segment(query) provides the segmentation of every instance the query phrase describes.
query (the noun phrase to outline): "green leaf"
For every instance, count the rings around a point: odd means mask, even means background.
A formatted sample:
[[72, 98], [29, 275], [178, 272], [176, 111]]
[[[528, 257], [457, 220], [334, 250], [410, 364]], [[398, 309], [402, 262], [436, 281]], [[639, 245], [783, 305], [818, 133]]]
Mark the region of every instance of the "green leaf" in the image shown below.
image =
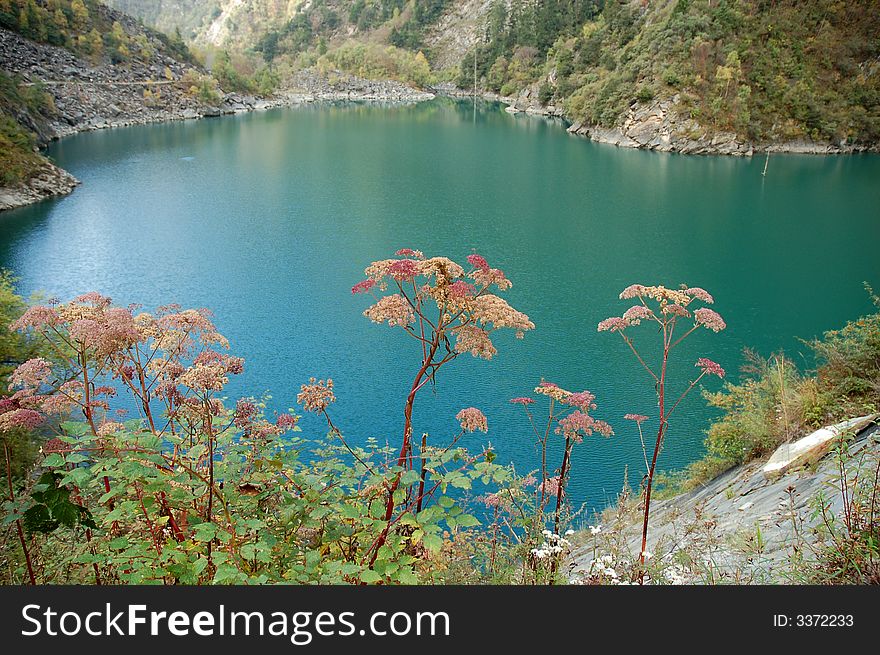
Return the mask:
[[124, 549], [128, 547], [130, 542], [127, 537], [120, 537], [110, 541], [108, 544], [108, 548], [115, 550], [120, 550]]
[[214, 539], [217, 533], [217, 526], [209, 522], [194, 525], [194, 539], [197, 541], [208, 542]]
[[418, 576], [412, 572], [409, 568], [401, 568], [397, 573], [396, 577], [398, 581], [402, 584], [409, 585], [416, 585], [420, 583]]
[[55, 468], [56, 467], [60, 467], [65, 465], [65, 460], [63, 456], [58, 453], [51, 453], [45, 457], [43, 462], [43, 466]]
[[440, 536], [426, 533], [422, 539], [424, 545], [431, 553], [436, 554], [441, 550], [443, 544], [443, 540]]
[[69, 528], [74, 528], [80, 515], [80, 507], [69, 502], [63, 502], [52, 506], [52, 516], [63, 525]]
[[359, 577], [362, 582], [369, 584], [374, 584], [379, 582], [382, 580], [382, 576], [374, 570], [369, 569], [362, 571]]
[[67, 434], [73, 436], [84, 436], [89, 430], [88, 424], [84, 422], [78, 422], [68, 421], [61, 424], [61, 429]]
[[27, 510], [22, 517], [24, 528], [29, 532], [38, 532], [49, 533], [56, 529], [59, 525], [58, 521], [53, 519], [48, 507], [42, 504], [37, 504]]
[[462, 514], [457, 517], [456, 521], [460, 527], [476, 527], [481, 525], [481, 522], [475, 517], [469, 514]]
[[451, 497], [445, 496], [439, 497], [437, 502], [442, 508], [447, 509], [451, 508], [455, 502]]

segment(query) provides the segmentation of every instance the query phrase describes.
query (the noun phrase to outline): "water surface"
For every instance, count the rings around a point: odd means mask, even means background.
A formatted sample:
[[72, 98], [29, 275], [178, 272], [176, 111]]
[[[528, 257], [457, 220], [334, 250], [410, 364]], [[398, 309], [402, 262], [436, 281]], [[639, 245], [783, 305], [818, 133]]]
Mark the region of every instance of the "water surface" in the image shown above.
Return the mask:
[[[596, 332], [597, 321], [627, 308], [616, 296], [629, 283], [705, 286], [730, 327], [719, 335], [701, 331], [682, 346], [677, 375], [691, 375], [697, 356], [712, 357], [736, 375], [745, 345], [767, 354], [780, 348], [809, 367], [808, 353], [796, 337], [811, 338], [871, 309], [862, 281], [880, 286], [880, 156], [773, 156], [763, 178], [764, 160], [671, 155], [619, 149], [568, 135], [558, 123], [504, 113], [500, 108], [439, 100], [407, 107], [318, 106], [199, 121], [127, 128], [83, 134], [54, 144], [49, 153], [84, 183], [70, 196], [0, 216], [0, 264], [17, 272], [23, 292], [42, 291], [65, 299], [94, 288], [124, 304], [139, 302], [150, 308], [171, 302], [213, 309], [235, 352], [246, 358], [246, 373], [229, 388], [232, 395], [272, 393], [272, 406], [282, 411], [292, 404], [300, 383], [312, 376], [334, 378], [337, 388], [336, 419], [352, 441], [397, 439], [402, 423], [402, 402], [419, 362], [414, 341], [361, 317], [366, 298], [349, 293], [366, 265], [405, 246], [460, 260], [476, 249], [515, 282], [507, 298], [538, 325], [522, 342], [507, 334], [497, 339], [499, 354], [491, 363], [462, 357], [442, 372], [435, 395], [428, 388], [417, 404], [415, 429], [439, 439], [456, 431], [455, 412], [468, 405], [484, 409], [498, 456], [527, 472], [537, 462], [529, 427], [509, 398], [527, 394], [542, 377], [574, 390], [586, 388], [596, 393], [600, 416], [615, 425], [616, 437], [584, 443], [574, 455], [573, 499], [600, 506], [620, 488], [625, 464], [636, 484], [644, 467], [637, 435], [621, 416], [629, 412], [657, 415], [650, 384], [617, 335]], [[681, 408], [659, 465], [665, 469], [679, 468], [699, 456], [711, 412], [696, 393]], [[307, 434], [321, 435], [325, 428], [310, 416], [302, 422]], [[645, 328], [638, 336], [647, 341], [656, 336]]]

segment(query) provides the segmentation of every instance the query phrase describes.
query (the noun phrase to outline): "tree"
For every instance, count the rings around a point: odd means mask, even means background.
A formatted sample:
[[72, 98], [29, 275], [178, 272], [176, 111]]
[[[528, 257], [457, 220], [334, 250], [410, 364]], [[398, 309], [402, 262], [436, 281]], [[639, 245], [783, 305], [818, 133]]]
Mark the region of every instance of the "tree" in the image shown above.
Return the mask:
[[89, 12], [82, 0], [73, 0], [70, 6], [73, 16], [72, 25], [76, 31], [84, 32], [87, 28], [89, 23]]

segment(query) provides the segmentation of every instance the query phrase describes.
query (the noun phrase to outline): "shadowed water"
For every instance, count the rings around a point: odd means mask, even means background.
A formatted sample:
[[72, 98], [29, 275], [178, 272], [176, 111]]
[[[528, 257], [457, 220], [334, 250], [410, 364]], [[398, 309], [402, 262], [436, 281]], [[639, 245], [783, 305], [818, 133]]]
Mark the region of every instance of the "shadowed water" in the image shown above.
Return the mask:
[[[95, 288], [122, 304], [138, 302], [149, 308], [170, 302], [212, 308], [235, 353], [246, 357], [246, 373], [230, 386], [230, 395], [272, 393], [274, 409], [287, 409], [308, 377], [334, 377], [338, 399], [334, 416], [353, 442], [397, 440], [402, 426], [402, 403], [418, 364], [417, 343], [360, 316], [368, 299], [349, 293], [368, 263], [408, 246], [461, 261], [475, 249], [515, 282], [507, 300], [530, 316], [538, 327], [521, 342], [506, 334], [497, 337], [498, 356], [489, 363], [463, 357], [442, 371], [435, 396], [427, 387], [417, 402], [415, 429], [439, 440], [456, 431], [455, 412], [469, 405], [484, 410], [499, 461], [514, 461], [521, 473], [536, 467], [534, 440], [521, 409], [507, 400], [529, 393], [542, 376], [572, 390], [589, 389], [597, 395], [597, 416], [612, 422], [616, 436], [583, 443], [574, 454], [573, 500], [600, 506], [620, 488], [625, 464], [636, 484], [644, 468], [636, 427], [621, 418], [627, 412], [657, 415], [649, 380], [618, 336], [595, 331], [598, 321], [629, 306], [616, 296], [629, 283], [705, 286], [730, 328], [717, 335], [701, 330], [681, 346], [674, 372], [684, 383], [698, 356], [710, 356], [735, 376], [746, 345], [766, 354], [781, 348], [808, 367], [808, 351], [795, 337], [811, 338], [871, 309], [862, 281], [880, 286], [880, 156], [773, 156], [763, 178], [764, 159], [679, 156], [618, 149], [567, 135], [560, 124], [505, 113], [496, 107], [439, 100], [407, 107], [323, 106], [89, 133], [54, 144], [49, 153], [84, 183], [72, 196], [0, 215], [0, 264], [18, 273], [24, 293], [40, 290], [64, 299]], [[699, 456], [711, 412], [696, 392], [676, 415], [659, 467], [677, 469]], [[311, 416], [302, 422], [306, 434], [322, 435], [326, 428]], [[641, 326], [637, 339], [656, 339], [650, 327]]]

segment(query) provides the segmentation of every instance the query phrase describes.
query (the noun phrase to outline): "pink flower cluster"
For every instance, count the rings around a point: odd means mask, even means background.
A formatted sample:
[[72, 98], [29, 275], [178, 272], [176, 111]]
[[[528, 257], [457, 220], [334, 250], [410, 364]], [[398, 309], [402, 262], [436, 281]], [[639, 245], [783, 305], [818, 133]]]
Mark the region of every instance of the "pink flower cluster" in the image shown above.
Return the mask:
[[545, 479], [542, 483], [538, 485], [537, 490], [544, 495], [549, 496], [556, 496], [559, 492], [560, 480], [559, 476], [556, 476]]
[[706, 358], [699, 358], [694, 365], [702, 370], [703, 374], [710, 375], [714, 375], [720, 378], [725, 377], [725, 371], [718, 363]]
[[695, 324], [702, 325], [716, 333], [726, 328], [726, 323], [718, 313], [713, 310], [706, 308], [699, 308], [694, 313]]
[[463, 431], [471, 433], [477, 431], [487, 432], [488, 428], [486, 416], [478, 408], [470, 407], [461, 410], [457, 413], [456, 418], [459, 422]]
[[353, 286], [351, 290], [352, 294], [364, 293], [369, 291], [376, 285], [376, 281], [372, 279], [366, 279], [359, 282]]
[[415, 321], [415, 314], [412, 307], [403, 295], [399, 294], [392, 294], [394, 295], [384, 296], [362, 313], [374, 323], [382, 323], [387, 322], [389, 326], [393, 327], [397, 326], [404, 327], [411, 324]]
[[624, 418], [626, 420], [630, 420], [640, 424], [648, 419], [650, 417], [643, 415], [630, 413], [625, 415]]
[[[714, 303], [714, 298], [704, 289], [697, 287], [683, 287], [679, 290], [669, 289], [663, 286], [648, 286], [636, 284], [628, 287], [621, 292], [620, 299], [638, 298], [643, 302], [627, 309], [622, 316], [603, 319], [598, 325], [598, 331], [622, 332], [630, 326], [638, 325], [643, 320], [650, 319], [665, 324], [679, 318], [686, 318], [692, 316], [688, 306], [696, 300], [708, 304]], [[693, 313], [695, 326], [703, 326], [717, 333], [726, 328], [726, 324], [718, 313], [708, 308], [698, 308]], [[644, 304], [649, 300], [657, 301], [662, 320], [658, 319], [658, 315]]]
[[608, 437], [612, 435], [613, 431], [610, 425], [603, 421], [597, 420], [581, 410], [575, 410], [560, 420], [556, 432], [577, 443], [581, 443], [584, 437], [590, 436], [597, 432], [603, 436]]
[[328, 378], [327, 381], [310, 378], [309, 383], [301, 385], [301, 390], [297, 397], [297, 402], [302, 405], [305, 410], [317, 413], [323, 412], [330, 404], [336, 400], [333, 390], [333, 380]]
[[0, 413], [0, 432], [6, 432], [18, 429], [32, 430], [42, 424], [44, 420], [42, 415], [35, 410], [23, 408], [17, 408], [6, 412]]

